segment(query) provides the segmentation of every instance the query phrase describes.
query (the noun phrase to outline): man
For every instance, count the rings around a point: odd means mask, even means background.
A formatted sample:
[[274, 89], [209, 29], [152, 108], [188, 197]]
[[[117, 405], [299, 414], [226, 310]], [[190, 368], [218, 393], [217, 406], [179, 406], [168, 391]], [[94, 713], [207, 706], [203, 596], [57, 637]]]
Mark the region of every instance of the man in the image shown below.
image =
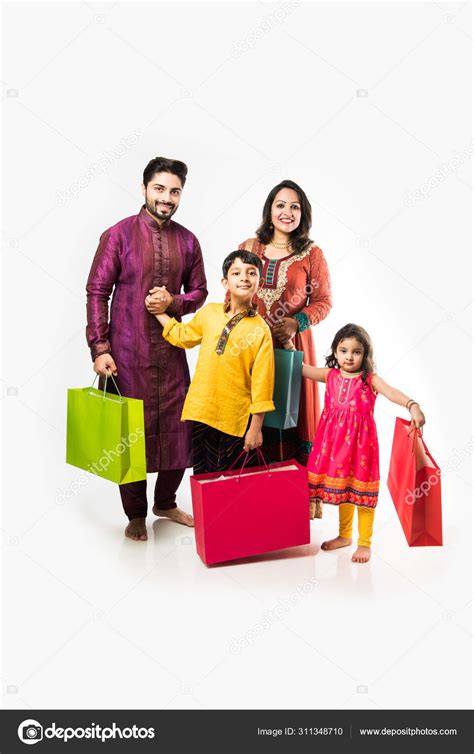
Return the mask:
[[[87, 338], [96, 373], [102, 376], [113, 374], [123, 395], [144, 400], [147, 472], [159, 472], [155, 488], [153, 513], [193, 527], [193, 518], [176, 507], [176, 493], [186, 467], [190, 466], [191, 436], [188, 424], [180, 421], [184, 401], [189, 383], [189, 372], [184, 351], [169, 344], [162, 338], [162, 329], [155, 317], [146, 310], [143, 300], [152, 291], [170, 315], [180, 320], [182, 315], [195, 312], [204, 302], [207, 296], [205, 273], [200, 245], [193, 233], [171, 219], [178, 208], [187, 174], [187, 166], [181, 161], [158, 157], [149, 162], [144, 171], [142, 188], [145, 204], [138, 214], [125, 219], [110, 228], [102, 235], [90, 272], [87, 284]], [[123, 507], [130, 521], [125, 531], [126, 536], [137, 541], [147, 540], [146, 519], [147, 511], [146, 480], [119, 486]], [[113, 296], [109, 315], [108, 301], [113, 290]]]

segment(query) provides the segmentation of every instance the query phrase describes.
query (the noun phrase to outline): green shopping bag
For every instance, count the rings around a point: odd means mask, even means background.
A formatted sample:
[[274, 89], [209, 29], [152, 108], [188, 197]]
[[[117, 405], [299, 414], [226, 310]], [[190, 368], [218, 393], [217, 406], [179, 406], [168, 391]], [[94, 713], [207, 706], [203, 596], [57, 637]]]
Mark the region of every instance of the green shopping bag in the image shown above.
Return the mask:
[[302, 372], [303, 356], [303, 351], [292, 351], [276, 348], [274, 352], [275, 362], [275, 382], [273, 399], [276, 411], [265, 413], [264, 426], [280, 429], [289, 429], [297, 426], [298, 419]]
[[66, 462], [108, 480], [122, 484], [146, 479], [146, 461], [143, 401], [106, 392], [107, 382], [106, 376], [104, 391], [94, 388], [95, 379], [91, 387], [76, 389], [68, 389]]

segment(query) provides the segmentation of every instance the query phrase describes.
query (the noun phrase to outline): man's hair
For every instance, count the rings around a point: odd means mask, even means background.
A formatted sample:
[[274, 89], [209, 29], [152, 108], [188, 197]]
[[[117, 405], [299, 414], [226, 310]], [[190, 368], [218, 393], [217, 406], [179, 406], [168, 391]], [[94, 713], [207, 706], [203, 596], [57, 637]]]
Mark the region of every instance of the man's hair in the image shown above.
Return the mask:
[[161, 157], [154, 157], [146, 166], [143, 173], [143, 184], [146, 187], [156, 173], [165, 172], [175, 175], [179, 178], [183, 187], [185, 185], [188, 169], [186, 164], [182, 161]]
[[227, 278], [229, 270], [236, 258], [241, 260], [245, 264], [253, 265], [257, 268], [260, 276], [262, 275], [263, 269], [263, 263], [259, 256], [251, 252], [244, 250], [238, 250], [232, 252], [226, 256], [222, 266], [222, 273], [224, 278]]

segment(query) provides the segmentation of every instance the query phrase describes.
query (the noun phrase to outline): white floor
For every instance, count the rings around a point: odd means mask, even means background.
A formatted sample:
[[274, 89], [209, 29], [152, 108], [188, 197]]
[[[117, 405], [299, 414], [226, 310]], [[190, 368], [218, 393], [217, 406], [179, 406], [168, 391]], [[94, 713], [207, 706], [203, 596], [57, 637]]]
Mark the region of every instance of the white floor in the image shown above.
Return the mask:
[[[445, 545], [441, 548], [408, 548], [385, 487], [377, 511], [372, 562], [364, 566], [351, 564], [349, 549], [330, 554], [319, 550], [322, 539], [335, 534], [338, 511], [326, 507], [323, 520], [311, 523], [312, 545], [210, 569], [196, 555], [193, 531], [169, 521], [149, 519], [149, 542], [135, 543], [123, 538], [124, 521], [115, 485], [64, 466], [55, 501], [34, 514], [38, 502], [28, 495], [17, 508], [11, 504], [4, 539], [7, 593], [5, 618], [8, 652], [3, 682], [4, 706], [13, 708], [470, 708], [470, 547], [463, 519], [471, 505], [457, 474], [447, 476], [443, 494], [458, 500], [457, 507], [445, 506]], [[191, 512], [188, 478], [182, 482], [180, 504]]]

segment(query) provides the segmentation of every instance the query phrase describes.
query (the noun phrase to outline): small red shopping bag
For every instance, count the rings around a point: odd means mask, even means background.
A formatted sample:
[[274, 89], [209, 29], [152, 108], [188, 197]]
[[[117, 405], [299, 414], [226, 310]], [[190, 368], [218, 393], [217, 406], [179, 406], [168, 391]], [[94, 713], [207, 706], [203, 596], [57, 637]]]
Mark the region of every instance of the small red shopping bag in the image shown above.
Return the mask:
[[262, 457], [264, 465], [244, 469], [248, 456], [247, 452], [242, 469], [219, 473], [212, 473], [190, 476], [197, 551], [203, 562], [208, 565], [310, 543], [309, 502], [306, 468], [293, 460], [267, 465]]
[[422, 438], [422, 433], [408, 421], [398, 417], [396, 418], [388, 481], [388, 487], [409, 546], [442, 546], [441, 474], [439, 466], [435, 462]]

